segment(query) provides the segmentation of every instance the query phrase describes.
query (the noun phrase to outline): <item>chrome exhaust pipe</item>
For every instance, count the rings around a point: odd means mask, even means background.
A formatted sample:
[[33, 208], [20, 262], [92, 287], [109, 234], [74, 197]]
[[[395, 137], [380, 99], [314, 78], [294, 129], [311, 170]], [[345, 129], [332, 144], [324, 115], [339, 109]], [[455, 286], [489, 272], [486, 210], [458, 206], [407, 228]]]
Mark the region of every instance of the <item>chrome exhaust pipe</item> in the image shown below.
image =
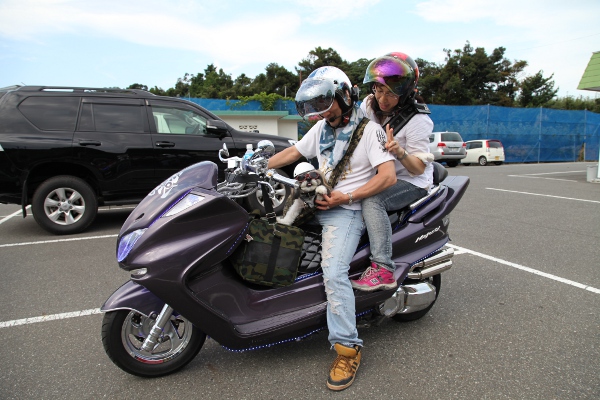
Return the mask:
[[[428, 282], [419, 282], [414, 284], [400, 285], [395, 293], [389, 298], [378, 306], [376, 310], [378, 314], [384, 317], [391, 317], [397, 314], [407, 314], [427, 308], [436, 298], [436, 288]], [[452, 263], [451, 259], [454, 255], [454, 248], [443, 248], [427, 258], [412, 265], [407, 277], [408, 279], [417, 280], [422, 280], [441, 273], [448, 270], [452, 267]]]
[[423, 260], [412, 265], [410, 271], [411, 272], [416, 269], [428, 267], [432, 265], [437, 264], [450, 259], [454, 256], [454, 249], [447, 247], [443, 248], [429, 257]]
[[397, 314], [408, 314], [422, 310], [430, 306], [436, 300], [436, 289], [430, 282], [419, 282], [419, 283], [400, 286], [394, 294], [384, 302], [380, 304], [376, 310], [379, 315], [389, 318]]
[[407, 278], [409, 279], [422, 280], [441, 273], [448, 270], [452, 267], [452, 260], [446, 261], [429, 267], [414, 271], [408, 273]]

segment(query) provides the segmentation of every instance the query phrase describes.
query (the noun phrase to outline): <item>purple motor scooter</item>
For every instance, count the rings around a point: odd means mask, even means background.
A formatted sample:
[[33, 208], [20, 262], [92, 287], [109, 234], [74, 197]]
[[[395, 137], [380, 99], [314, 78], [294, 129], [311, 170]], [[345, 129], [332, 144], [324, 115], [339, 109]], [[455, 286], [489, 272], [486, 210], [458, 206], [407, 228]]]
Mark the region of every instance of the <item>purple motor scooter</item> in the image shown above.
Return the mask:
[[[217, 183], [217, 166], [211, 162], [201, 162], [179, 172], [152, 191], [132, 212], [121, 229], [117, 243], [117, 257], [120, 267], [131, 273], [131, 279], [113, 293], [101, 308], [105, 314], [102, 327], [102, 338], [105, 350], [112, 361], [126, 372], [143, 377], [156, 377], [175, 372], [190, 362], [202, 348], [207, 335], [229, 350], [242, 351], [300, 339], [326, 328], [326, 297], [318, 260], [319, 227], [303, 226], [307, 234], [304, 261], [295, 282], [290, 286], [274, 288], [244, 282], [232, 268], [228, 259], [243, 239], [250, 217], [241, 200], [265, 186], [273, 196], [276, 183], [294, 186], [297, 182], [266, 169], [267, 159], [274, 154], [274, 147], [267, 141], [262, 141], [251, 159], [230, 157], [225, 147], [220, 153], [220, 159], [228, 163], [228, 176], [225, 182]], [[442, 272], [452, 268], [453, 249], [444, 246], [448, 241], [449, 214], [460, 200], [470, 182], [467, 176], [449, 176], [442, 166], [435, 163], [434, 186], [427, 196], [401, 210], [390, 213], [390, 222], [393, 226], [393, 258], [396, 264], [397, 289], [368, 292], [355, 291], [357, 317], [363, 322], [377, 323], [386, 318], [402, 321], [415, 320], [424, 316], [431, 308], [439, 295]], [[351, 263], [350, 278], [357, 278], [370, 264], [368, 238], [365, 234]]]

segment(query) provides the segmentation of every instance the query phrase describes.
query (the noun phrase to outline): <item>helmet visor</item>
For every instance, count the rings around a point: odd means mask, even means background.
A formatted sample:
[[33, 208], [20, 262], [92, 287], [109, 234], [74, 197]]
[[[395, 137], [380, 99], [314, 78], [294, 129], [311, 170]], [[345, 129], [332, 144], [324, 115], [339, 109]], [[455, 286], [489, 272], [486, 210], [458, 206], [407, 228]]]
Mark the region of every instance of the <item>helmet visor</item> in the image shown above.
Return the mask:
[[333, 104], [335, 97], [335, 86], [330, 80], [316, 79], [307, 79], [302, 84], [296, 95], [295, 101], [298, 114], [302, 117], [307, 117], [323, 113], [329, 110]]
[[363, 83], [378, 83], [384, 85], [397, 96], [401, 96], [405, 93], [407, 88], [415, 77], [415, 73], [412, 67], [405, 61], [390, 57], [382, 57], [371, 62], [366, 71]]

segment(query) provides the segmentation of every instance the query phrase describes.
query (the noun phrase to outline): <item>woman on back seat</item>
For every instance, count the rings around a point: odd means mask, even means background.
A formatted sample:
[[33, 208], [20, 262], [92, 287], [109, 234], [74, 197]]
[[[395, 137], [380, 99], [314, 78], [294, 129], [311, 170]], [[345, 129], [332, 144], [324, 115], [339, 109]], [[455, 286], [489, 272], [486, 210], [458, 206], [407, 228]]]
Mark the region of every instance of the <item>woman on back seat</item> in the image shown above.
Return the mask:
[[381, 144], [392, 154], [396, 156], [395, 162], [397, 183], [376, 195], [362, 200], [363, 215], [369, 236], [371, 252], [371, 265], [359, 279], [351, 281], [353, 287], [358, 290], [371, 291], [382, 289], [392, 289], [398, 287], [393, 275], [395, 265], [391, 258], [392, 254], [391, 238], [392, 232], [387, 213], [388, 211], [401, 209], [427, 194], [433, 180], [433, 157], [429, 152], [429, 137], [433, 130], [433, 122], [428, 115], [430, 110], [423, 104], [415, 102], [416, 88], [419, 74], [417, 64], [406, 54], [396, 52], [377, 58], [368, 65], [363, 83], [371, 83], [373, 93], [365, 98], [361, 106], [367, 117], [383, 126], [387, 134], [387, 138], [380, 138]]

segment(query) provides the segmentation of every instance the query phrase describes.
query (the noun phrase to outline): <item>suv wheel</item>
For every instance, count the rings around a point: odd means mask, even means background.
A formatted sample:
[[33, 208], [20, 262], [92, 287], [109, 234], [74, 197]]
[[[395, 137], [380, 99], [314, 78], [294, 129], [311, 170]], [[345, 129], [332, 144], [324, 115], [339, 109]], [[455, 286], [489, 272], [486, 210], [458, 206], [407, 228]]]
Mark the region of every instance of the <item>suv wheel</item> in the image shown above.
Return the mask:
[[485, 166], [487, 165], [487, 161], [486, 157], [482, 156], [481, 156], [478, 161], [479, 165], [481, 166]]
[[71, 176], [56, 176], [45, 181], [36, 189], [32, 201], [32, 212], [37, 223], [46, 230], [55, 234], [72, 234], [80, 232], [87, 228], [93, 221], [97, 213], [97, 200], [93, 189], [82, 179]]
[[456, 167], [458, 165], [458, 161], [452, 160], [454, 161], [446, 161], [447, 166], [450, 167]]
[[[275, 197], [273, 200], [273, 209], [276, 214], [281, 214], [285, 206], [286, 201], [288, 197], [291, 193], [291, 188], [281, 183], [276, 183], [272, 186], [275, 192]], [[262, 190], [258, 189], [255, 194], [251, 195], [247, 198], [247, 203], [250, 210], [254, 210], [258, 209], [263, 217], [266, 213], [264, 206]], [[277, 170], [277, 173], [286, 177], [289, 177], [286, 173], [281, 170]]]

